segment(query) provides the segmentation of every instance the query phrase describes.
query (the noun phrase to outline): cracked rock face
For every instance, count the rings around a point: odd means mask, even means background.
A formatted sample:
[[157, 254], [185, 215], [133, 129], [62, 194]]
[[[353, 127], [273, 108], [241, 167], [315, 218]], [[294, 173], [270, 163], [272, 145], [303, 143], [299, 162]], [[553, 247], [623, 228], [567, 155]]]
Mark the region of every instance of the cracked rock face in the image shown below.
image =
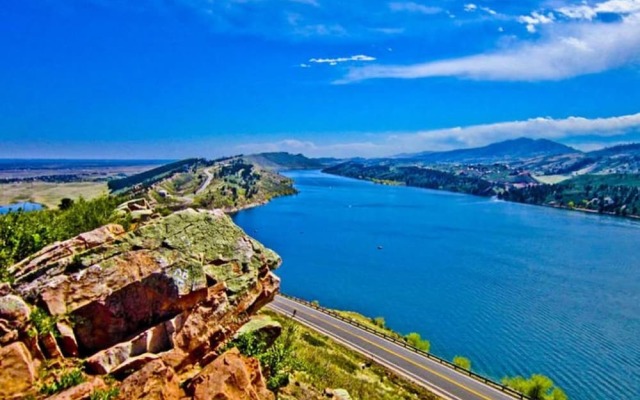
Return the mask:
[[[39, 306], [58, 320], [56, 336], [64, 357], [86, 357], [88, 368], [98, 374], [128, 374], [156, 361], [179, 373], [197, 364], [221, 343], [231, 337], [250, 315], [272, 299], [279, 289], [279, 280], [271, 271], [279, 266], [281, 260], [276, 254], [248, 236], [221, 211], [195, 211], [189, 209], [147, 222], [134, 231], [126, 234], [120, 225], [108, 225], [66, 241], [54, 244], [12, 267], [16, 278], [13, 291], [28, 303]], [[23, 315], [29, 311], [16, 306], [16, 320], [22, 325]], [[10, 302], [21, 305], [17, 296]]]

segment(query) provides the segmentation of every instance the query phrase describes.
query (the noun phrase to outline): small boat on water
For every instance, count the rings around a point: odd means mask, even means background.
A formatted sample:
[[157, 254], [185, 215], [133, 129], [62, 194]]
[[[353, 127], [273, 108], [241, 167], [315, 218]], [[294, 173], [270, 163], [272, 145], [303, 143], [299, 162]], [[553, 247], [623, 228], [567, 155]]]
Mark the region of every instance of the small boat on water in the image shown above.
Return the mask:
[[383, 248], [383, 246], [382, 245], [378, 245], [377, 248], [378, 250], [382, 250]]

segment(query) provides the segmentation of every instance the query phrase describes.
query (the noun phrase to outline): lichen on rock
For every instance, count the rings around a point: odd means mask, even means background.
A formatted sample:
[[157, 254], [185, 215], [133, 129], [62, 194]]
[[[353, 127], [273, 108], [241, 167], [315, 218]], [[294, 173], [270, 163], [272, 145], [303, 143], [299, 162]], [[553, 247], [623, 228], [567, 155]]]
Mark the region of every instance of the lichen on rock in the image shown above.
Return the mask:
[[[279, 279], [271, 272], [282, 262], [276, 254], [248, 236], [222, 212], [187, 209], [167, 216], [148, 220], [128, 234], [119, 225], [108, 225], [66, 241], [53, 244], [12, 267], [16, 279], [11, 289], [13, 293], [0, 298], [0, 324], [5, 342], [20, 343], [27, 355], [43, 358], [81, 357], [85, 359], [88, 372], [95, 374], [112, 374], [121, 378], [144, 371], [150, 377], [158, 377], [149, 368], [162, 365], [173, 382], [179, 376], [194, 376], [188, 371], [206, 367], [203, 362], [215, 359], [216, 352], [254, 312], [272, 299], [279, 289]], [[54, 332], [27, 340], [26, 331], [31, 307], [39, 307], [52, 317]], [[23, 339], [31, 348], [18, 341]]]

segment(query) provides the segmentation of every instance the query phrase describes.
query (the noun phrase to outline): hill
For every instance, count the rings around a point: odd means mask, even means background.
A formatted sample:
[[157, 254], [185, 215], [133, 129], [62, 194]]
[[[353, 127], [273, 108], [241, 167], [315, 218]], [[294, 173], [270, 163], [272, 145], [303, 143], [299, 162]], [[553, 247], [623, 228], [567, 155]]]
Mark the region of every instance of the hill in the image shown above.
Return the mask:
[[320, 169], [338, 163], [339, 160], [332, 158], [320, 158], [316, 159], [307, 157], [302, 154], [293, 154], [285, 152], [268, 152], [244, 156], [243, 158], [248, 162], [256, 165], [262, 168], [275, 171], [290, 170]]
[[415, 166], [367, 165], [354, 162], [348, 162], [324, 169], [323, 172], [332, 174], [373, 181], [377, 183], [386, 184], [404, 185], [432, 189], [486, 196], [494, 195], [492, 184], [486, 180], [471, 176], [466, 176], [443, 171]]
[[617, 157], [640, 156], [640, 143], [632, 143], [630, 144], [617, 145], [613, 146], [604, 148], [599, 150], [588, 152], [587, 155], [591, 157]]
[[518, 139], [509, 140], [495, 143], [485, 146], [476, 148], [462, 149], [440, 152], [426, 152], [409, 155], [405, 155], [405, 159], [426, 164], [441, 163], [489, 163], [510, 161], [577, 153], [581, 152], [565, 145], [545, 139], [518, 138]]
[[110, 180], [108, 183], [108, 187], [111, 192], [125, 192], [133, 189], [137, 187], [148, 187], [155, 183], [180, 171], [185, 171], [195, 167], [200, 163], [204, 163], [204, 160], [192, 158], [194, 159], [187, 159], [168, 164], [140, 173], [119, 179]]

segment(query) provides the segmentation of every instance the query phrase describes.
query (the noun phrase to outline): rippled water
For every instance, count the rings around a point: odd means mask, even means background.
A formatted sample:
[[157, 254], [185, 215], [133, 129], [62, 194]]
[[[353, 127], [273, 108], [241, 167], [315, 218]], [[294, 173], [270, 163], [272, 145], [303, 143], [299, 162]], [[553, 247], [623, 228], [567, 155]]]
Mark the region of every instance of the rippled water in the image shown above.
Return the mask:
[[312, 172], [290, 173], [301, 193], [296, 196], [277, 199], [265, 206], [241, 212], [233, 218], [246, 231], [279, 253], [284, 261], [279, 272], [283, 291], [330, 307], [355, 310], [370, 316], [383, 316], [391, 328], [402, 332], [417, 331], [432, 342], [432, 352], [449, 359], [458, 354], [471, 358], [475, 370], [498, 379], [507, 374], [547, 373], [574, 399], [640, 399], [640, 222], [496, 201], [483, 198], [404, 187], [390, 187]]

